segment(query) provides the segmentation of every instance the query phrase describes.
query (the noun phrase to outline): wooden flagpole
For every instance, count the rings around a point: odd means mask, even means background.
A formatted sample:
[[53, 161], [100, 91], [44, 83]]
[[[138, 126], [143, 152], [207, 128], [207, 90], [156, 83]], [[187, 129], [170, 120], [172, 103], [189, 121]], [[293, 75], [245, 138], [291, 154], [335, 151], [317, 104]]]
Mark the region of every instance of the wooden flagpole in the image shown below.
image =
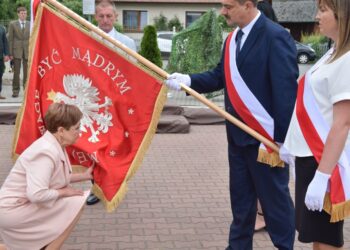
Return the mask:
[[[43, 0], [53, 6], [59, 10], [63, 13], [94, 32], [103, 38], [122, 50], [126, 53], [138, 60], [139, 62], [155, 72], [163, 78], [167, 79], [169, 75], [168, 73], [151, 62], [126, 46], [118, 41], [112, 38], [102, 30], [92, 24], [63, 5], [55, 0]], [[181, 83], [181, 88], [190, 95], [192, 96], [232, 123], [250, 135], [270, 148], [276, 152], [279, 152], [279, 147], [265, 137], [261, 135], [239, 120], [203, 96], [194, 90], [187, 86]]]

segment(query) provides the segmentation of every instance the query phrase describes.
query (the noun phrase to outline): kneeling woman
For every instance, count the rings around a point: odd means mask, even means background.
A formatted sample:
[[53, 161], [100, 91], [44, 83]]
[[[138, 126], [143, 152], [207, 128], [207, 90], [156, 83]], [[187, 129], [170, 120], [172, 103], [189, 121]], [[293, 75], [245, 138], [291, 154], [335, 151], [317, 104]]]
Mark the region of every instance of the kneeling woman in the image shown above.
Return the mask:
[[45, 116], [45, 123], [47, 130], [44, 135], [33, 143], [20, 155], [11, 171], [2, 186], [0, 192], [0, 235], [8, 249], [48, 249], [59, 249], [79, 219], [86, 198], [81, 190], [75, 189], [69, 185], [70, 183], [92, 179], [92, 167], [88, 168], [85, 173], [73, 174], [65, 147], [74, 143], [79, 138], [80, 124], [82, 113], [76, 106], [64, 104], [55, 103], [50, 105]]

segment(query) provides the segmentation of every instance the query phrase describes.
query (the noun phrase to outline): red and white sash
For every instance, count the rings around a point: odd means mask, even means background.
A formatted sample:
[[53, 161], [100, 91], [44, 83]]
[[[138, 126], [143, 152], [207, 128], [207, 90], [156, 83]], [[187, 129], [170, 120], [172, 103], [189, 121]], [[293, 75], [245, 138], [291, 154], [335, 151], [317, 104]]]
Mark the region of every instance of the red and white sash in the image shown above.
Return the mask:
[[[299, 83], [296, 107], [296, 116], [303, 135], [313, 155], [319, 164], [320, 162], [324, 147], [325, 142], [330, 130], [330, 126], [323, 117], [317, 104], [310, 85], [310, 74], [331, 57], [332, 49], [331, 49], [320, 59], [318, 63], [313, 66], [300, 80]], [[350, 167], [349, 163], [350, 155], [350, 151], [348, 147], [345, 147], [337, 164], [333, 171], [328, 188], [330, 203], [327, 210], [333, 217], [330, 221], [336, 221], [342, 219], [350, 212], [347, 207], [345, 212], [343, 211], [339, 213], [339, 210], [343, 210], [336, 206], [341, 205], [344, 209], [345, 202], [350, 200]]]
[[225, 75], [227, 92], [231, 103], [235, 110], [245, 123], [250, 127], [268, 139], [272, 142], [274, 142], [274, 120], [268, 113], [262, 105], [250, 90], [242, 78], [238, 70], [236, 62], [236, 43], [234, 38], [236, 37], [238, 28], [236, 30], [230, 33], [227, 39], [225, 51], [224, 66]]

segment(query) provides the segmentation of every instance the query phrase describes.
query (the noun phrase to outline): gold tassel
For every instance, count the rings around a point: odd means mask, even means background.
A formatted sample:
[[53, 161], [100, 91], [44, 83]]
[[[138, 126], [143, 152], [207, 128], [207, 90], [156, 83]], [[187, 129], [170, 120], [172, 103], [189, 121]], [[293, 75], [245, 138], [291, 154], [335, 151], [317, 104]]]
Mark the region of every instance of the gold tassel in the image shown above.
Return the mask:
[[104, 195], [103, 191], [102, 191], [98, 185], [94, 184], [92, 188], [92, 191], [103, 203], [107, 212], [112, 212], [117, 208], [120, 203], [124, 198], [126, 194], [127, 190], [127, 184], [125, 180], [120, 187], [117, 193], [113, 198], [111, 201], [108, 201]]
[[259, 148], [259, 151], [257, 161], [271, 166], [272, 167], [284, 167], [284, 163], [280, 158], [278, 153], [274, 152], [270, 153], [265, 149]]
[[336, 204], [332, 204], [331, 202], [329, 193], [328, 192], [325, 196], [324, 205], [323, 209], [331, 216], [330, 222], [332, 223], [340, 221], [350, 216], [350, 202], [349, 200], [341, 203]]

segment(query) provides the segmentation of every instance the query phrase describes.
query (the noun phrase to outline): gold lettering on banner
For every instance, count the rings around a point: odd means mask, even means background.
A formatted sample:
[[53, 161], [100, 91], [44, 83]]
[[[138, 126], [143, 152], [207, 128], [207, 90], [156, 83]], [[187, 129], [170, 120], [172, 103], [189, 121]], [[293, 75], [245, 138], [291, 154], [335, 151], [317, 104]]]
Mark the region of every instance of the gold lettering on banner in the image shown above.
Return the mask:
[[81, 164], [87, 161], [88, 161], [88, 159], [85, 154], [84, 152], [80, 151], [74, 151], [73, 154], [73, 156], [76, 156], [76, 158], [79, 162], [79, 164]]
[[41, 108], [40, 95], [39, 91], [36, 88], [34, 95], [34, 109], [37, 115], [37, 120], [36, 118], [37, 126], [37, 127], [41, 135], [43, 135], [45, 133], [46, 129], [44, 125], [43, 119], [42, 116]]
[[40, 60], [40, 62], [38, 66], [38, 73], [41, 79], [42, 78], [43, 78], [47, 72], [53, 69], [53, 65], [57, 65], [61, 63], [62, 61], [60, 55], [56, 49], [52, 49], [51, 54], [47, 56]]
[[112, 75], [109, 73], [115, 69], [115, 66], [109, 61], [105, 68], [102, 70], [107, 73], [108, 76]]
[[72, 47], [72, 59], [74, 60], [78, 60], [85, 63], [90, 67], [91, 66], [101, 69], [113, 82], [115, 86], [119, 89], [119, 93], [122, 95], [126, 93], [128, 91], [132, 89], [131, 86], [128, 85], [128, 81], [118, 68], [116, 67], [114, 63], [108, 60], [107, 60], [101, 55], [97, 53], [93, 53], [88, 50], [84, 50], [80, 48], [78, 48]]
[[80, 165], [81, 165], [85, 163], [90, 160], [97, 163], [99, 162], [97, 157], [97, 153], [96, 151], [90, 154], [83, 151], [78, 151], [74, 149], [72, 152], [72, 156], [73, 156], [75, 160], [77, 160]]
[[[98, 54], [97, 53], [94, 61], [92, 65], [98, 68], [102, 67], [104, 65], [105, 61], [104, 57]], [[98, 65], [98, 60], [100, 60], [99, 64]]]
[[88, 154], [88, 157], [93, 161], [97, 163], [99, 163], [98, 157], [97, 156], [97, 152], [96, 151], [90, 154]]

